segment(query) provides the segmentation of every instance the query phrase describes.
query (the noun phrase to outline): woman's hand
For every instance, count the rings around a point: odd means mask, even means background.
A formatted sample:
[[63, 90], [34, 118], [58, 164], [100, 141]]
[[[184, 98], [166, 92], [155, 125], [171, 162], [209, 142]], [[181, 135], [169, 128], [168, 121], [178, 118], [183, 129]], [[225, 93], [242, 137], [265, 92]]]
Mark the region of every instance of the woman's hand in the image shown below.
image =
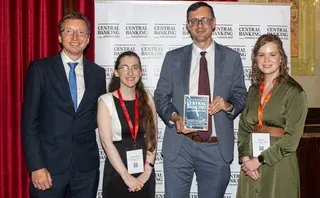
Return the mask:
[[150, 176], [152, 172], [152, 168], [150, 167], [146, 167], [144, 172], [143, 173], [139, 175], [137, 179], [143, 183], [144, 184], [147, 182], [150, 177]]
[[123, 180], [129, 188], [130, 193], [131, 192], [135, 192], [141, 190], [144, 185], [141, 181], [138, 181], [140, 180], [134, 177], [128, 173], [122, 177]]
[[[254, 180], [256, 180], [260, 178], [260, 174], [258, 170], [257, 170], [259, 167], [255, 170], [251, 171], [250, 172], [250, 168], [252, 168], [251, 164], [249, 163], [250, 159], [248, 156], [246, 156], [242, 158], [242, 162], [241, 169], [246, 173], [244, 174], [250, 177]], [[248, 171], [245, 171], [246, 170]]]
[[256, 157], [255, 157], [251, 159], [243, 162], [241, 166], [241, 168], [246, 174], [247, 175], [248, 175], [253, 171], [257, 170], [261, 165], [261, 164]]

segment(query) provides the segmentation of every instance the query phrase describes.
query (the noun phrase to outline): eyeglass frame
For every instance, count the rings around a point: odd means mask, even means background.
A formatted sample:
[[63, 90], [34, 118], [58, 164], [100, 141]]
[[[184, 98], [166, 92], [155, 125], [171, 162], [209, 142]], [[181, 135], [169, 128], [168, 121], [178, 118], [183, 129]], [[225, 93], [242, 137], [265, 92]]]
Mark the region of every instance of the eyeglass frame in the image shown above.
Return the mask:
[[117, 69], [118, 71], [125, 72], [129, 72], [129, 70], [133, 72], [136, 72], [141, 71], [141, 66], [137, 65], [132, 65], [134, 66], [130, 67], [126, 65], [121, 65], [123, 66], [119, 66]]
[[[60, 34], [63, 33], [65, 33], [65, 35], [73, 35], [75, 33], [79, 36], [91, 35], [87, 32], [89, 31], [79, 29], [77, 30], [71, 28], [67, 28], [62, 30], [61, 29]], [[69, 33], [65, 32], [67, 31], [72, 31]], [[81, 33], [82, 32], [84, 33]]]
[[[191, 27], [195, 27], [199, 25], [199, 24], [201, 20], [201, 24], [202, 26], [206, 26], [210, 25], [210, 23], [216, 18], [202, 17], [201, 19], [195, 18], [191, 19], [187, 21], [189, 26]], [[204, 23], [204, 21], [206, 21], [207, 19], [208, 21]], [[195, 20], [193, 23], [192, 20]]]

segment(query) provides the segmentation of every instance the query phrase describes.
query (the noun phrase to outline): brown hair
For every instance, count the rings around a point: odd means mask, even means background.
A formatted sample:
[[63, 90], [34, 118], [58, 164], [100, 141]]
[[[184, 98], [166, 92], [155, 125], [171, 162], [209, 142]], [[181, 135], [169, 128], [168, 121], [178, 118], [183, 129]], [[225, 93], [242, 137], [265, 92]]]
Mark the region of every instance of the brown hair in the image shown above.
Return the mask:
[[[139, 101], [139, 113], [140, 115], [139, 124], [144, 132], [145, 142], [146, 145], [148, 150], [152, 152], [156, 149], [156, 137], [154, 119], [153, 112], [149, 104], [148, 105], [149, 98], [145, 90], [144, 85], [140, 76], [140, 78], [135, 87], [136, 92], [138, 93]], [[131, 51], [128, 51], [121, 53], [118, 57], [115, 63], [115, 70], [118, 70], [118, 68], [121, 62], [122, 58], [126, 57], [127, 56], [132, 56], [137, 58], [139, 63], [140, 69], [141, 67], [141, 61], [139, 57], [135, 52]], [[109, 84], [108, 91], [112, 92], [120, 88], [120, 82], [119, 77], [117, 77], [113, 74]]]
[[91, 29], [91, 24], [87, 17], [81, 13], [74, 11], [76, 12], [71, 12], [64, 15], [62, 19], [60, 20], [59, 25], [59, 34], [62, 30], [62, 26], [65, 21], [66, 20], [71, 19], [75, 19], [82, 20], [86, 23], [87, 29], [87, 31], [86, 29], [88, 35], [90, 35]]
[[258, 67], [256, 59], [258, 55], [258, 51], [259, 51], [261, 47], [270, 42], [273, 42], [277, 47], [281, 57], [280, 68], [279, 77], [278, 75], [277, 80], [280, 82], [286, 81], [288, 77], [287, 58], [287, 56], [283, 48], [283, 44], [281, 40], [277, 35], [269, 34], [264, 34], [259, 37], [255, 44], [253, 49], [252, 50], [252, 54], [251, 58], [252, 62], [251, 81], [253, 85], [259, 86], [260, 84], [264, 79], [264, 75], [260, 70]]

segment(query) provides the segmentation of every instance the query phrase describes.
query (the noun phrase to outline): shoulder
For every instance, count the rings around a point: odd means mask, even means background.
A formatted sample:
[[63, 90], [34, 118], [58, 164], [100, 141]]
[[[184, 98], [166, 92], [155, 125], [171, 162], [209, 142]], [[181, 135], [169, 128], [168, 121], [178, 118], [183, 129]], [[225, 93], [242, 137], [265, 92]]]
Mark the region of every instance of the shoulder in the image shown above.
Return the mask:
[[229, 55], [238, 56], [240, 56], [240, 54], [234, 50], [229, 47], [225, 46], [226, 45], [222, 45], [220, 44], [215, 42], [215, 49], [220, 51]]
[[38, 67], [45, 67], [58, 61], [61, 61], [61, 57], [60, 54], [56, 54], [58, 55], [45, 57], [43, 58], [37, 59], [30, 61], [30, 65], [36, 65]]
[[301, 85], [295, 80], [290, 76], [288, 76], [288, 78], [285, 82], [281, 83], [284, 85], [280, 88], [287, 94], [285, 94], [287, 98], [287, 99], [291, 100], [290, 99], [295, 97], [301, 94], [301, 93], [305, 94], [305, 92]]
[[83, 59], [83, 63], [86, 65], [90, 66], [90, 70], [91, 69], [96, 72], [98, 73], [103, 72], [105, 72], [105, 69], [97, 64], [91, 61], [84, 57]]
[[113, 95], [110, 91], [109, 93], [104, 94], [99, 97], [98, 100], [98, 101], [103, 100], [104, 103], [108, 103], [113, 100]]
[[28, 73], [30, 74], [34, 73], [43, 74], [49, 72], [51, 72], [51, 68], [55, 65], [60, 64], [62, 64], [62, 62], [60, 54], [55, 55], [57, 56], [50, 56], [39, 59], [37, 59], [30, 61], [28, 69]]
[[192, 44], [190, 44], [185, 46], [184, 46], [171, 50], [167, 52], [167, 56], [178, 55], [183, 54], [190, 51], [191, 53], [192, 48]]

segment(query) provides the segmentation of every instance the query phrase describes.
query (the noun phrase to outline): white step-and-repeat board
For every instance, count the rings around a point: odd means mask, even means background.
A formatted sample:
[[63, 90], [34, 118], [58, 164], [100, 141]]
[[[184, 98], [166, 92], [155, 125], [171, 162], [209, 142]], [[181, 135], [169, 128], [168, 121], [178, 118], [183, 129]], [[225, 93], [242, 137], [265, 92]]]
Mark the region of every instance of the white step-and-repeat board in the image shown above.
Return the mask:
[[[194, 2], [186, 1], [107, 1], [95, 0], [95, 62], [106, 69], [107, 84], [113, 73], [115, 60], [120, 53], [130, 50], [135, 52], [141, 57], [143, 72], [143, 81], [146, 88], [153, 94], [155, 88], [159, 77], [163, 60], [167, 51], [192, 43], [192, 41], [186, 28], [186, 10]], [[232, 3], [206, 2], [213, 6], [217, 22], [217, 26], [213, 36], [214, 40], [220, 44], [228, 46], [241, 54], [246, 82], [246, 86], [249, 87], [250, 83], [249, 75], [251, 70], [251, 50], [256, 40], [261, 34], [270, 33], [276, 34], [282, 39], [286, 53], [290, 58], [290, 5], [286, 4], [252, 4]], [[156, 197], [160, 198], [164, 196], [164, 183], [162, 157], [161, 158], [162, 139], [164, 134], [165, 126], [159, 117], [158, 136], [158, 149], [155, 166], [156, 176]], [[231, 175], [229, 185], [226, 191], [224, 198], [235, 198], [240, 169], [238, 162], [238, 154], [236, 145], [238, 129], [238, 117], [234, 123], [235, 144], [234, 159], [235, 159], [231, 165]], [[106, 156], [100, 144], [100, 156], [101, 162], [100, 166], [101, 174], [97, 198], [102, 198], [102, 180], [104, 167], [104, 163]], [[190, 198], [197, 198], [197, 190], [195, 176], [191, 189]], [[99, 139], [96, 140], [100, 143]]]

